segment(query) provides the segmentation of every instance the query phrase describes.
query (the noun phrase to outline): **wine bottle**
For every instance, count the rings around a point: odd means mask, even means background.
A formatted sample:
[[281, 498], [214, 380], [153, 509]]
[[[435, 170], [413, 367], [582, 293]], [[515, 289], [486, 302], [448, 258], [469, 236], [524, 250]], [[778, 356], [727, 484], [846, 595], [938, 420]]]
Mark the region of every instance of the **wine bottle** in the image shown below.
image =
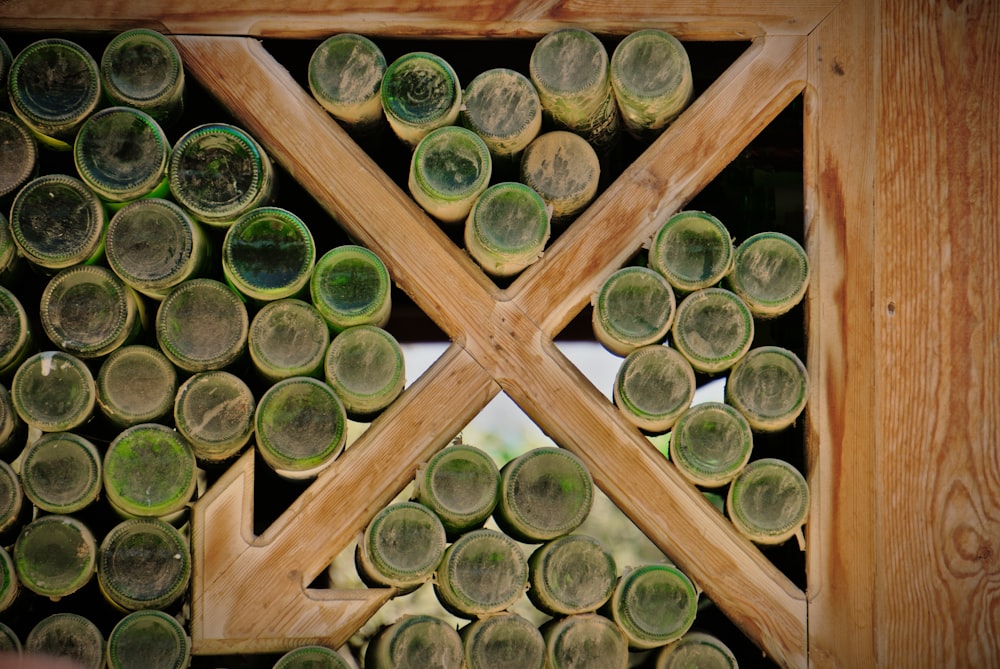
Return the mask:
[[97, 109], [102, 97], [101, 79], [98, 65], [91, 53], [74, 41], [62, 38], [45, 38], [30, 43], [14, 57], [9, 73], [8, 88], [11, 105], [15, 113], [33, 132], [43, 147], [61, 151], [70, 151], [78, 129], [87, 117]]
[[601, 166], [597, 155], [592, 147], [580, 136], [568, 131], [554, 130], [541, 133], [523, 150], [519, 165], [519, 180], [538, 192], [551, 210], [551, 222], [553, 226], [565, 226], [586, 208], [596, 195], [600, 180]]
[[14, 408], [7, 386], [0, 384], [0, 460], [13, 463], [22, 451], [27, 434], [26, 426]]
[[801, 530], [809, 511], [810, 493], [808, 484], [800, 472], [788, 462], [777, 458], [763, 458], [750, 462], [732, 482], [727, 495], [726, 506], [727, 513], [735, 528], [743, 535], [755, 543], [762, 545], [779, 545], [794, 537], [798, 540], [800, 547], [804, 549], [804, 538]]
[[73, 145], [73, 159], [79, 178], [99, 196], [112, 213], [129, 202], [144, 197], [166, 197], [169, 193], [167, 174], [168, 158], [171, 150], [167, 136], [155, 119], [141, 110], [130, 107], [118, 106], [101, 109], [89, 116], [80, 126]]
[[105, 598], [118, 610], [128, 612], [144, 610], [168, 610], [186, 594], [191, 577], [192, 561], [189, 543], [185, 536], [174, 526], [158, 518], [133, 518], [120, 521], [104, 536], [100, 544], [97, 573], [98, 583]]
[[672, 329], [672, 345], [687, 358], [695, 370], [709, 374], [716, 374], [730, 369], [745, 356], [752, 344], [754, 333], [754, 319], [746, 304], [734, 293], [721, 287], [709, 287], [692, 292], [682, 299], [678, 306]]
[[610, 58], [610, 80], [626, 131], [635, 137], [647, 141], [655, 137], [683, 111], [693, 96], [693, 79], [690, 61], [684, 45], [670, 33], [657, 29], [641, 29], [629, 34], [617, 45]]
[[150, 669], [183, 669], [191, 664], [191, 641], [185, 629], [175, 617], [158, 610], [141, 610], [129, 613], [119, 620], [108, 635], [106, 663], [108, 669], [127, 669], [140, 666]]
[[461, 443], [453, 443], [438, 451], [424, 464], [418, 467], [414, 481], [413, 495], [414, 499], [434, 511], [441, 521], [450, 540], [454, 540], [462, 533], [480, 528], [493, 513], [500, 496], [500, 475], [498, 467], [489, 453], [473, 445]]
[[352, 669], [352, 665], [347, 662], [340, 653], [328, 647], [316, 645], [308, 645], [295, 648], [284, 653], [274, 664], [273, 669]]
[[541, 626], [540, 630], [546, 643], [546, 667], [553, 669], [626, 669], [629, 665], [629, 648], [622, 630], [610, 619], [597, 613], [585, 613], [554, 618]]
[[57, 612], [43, 618], [37, 622], [27, 635], [24, 644], [24, 656], [46, 656], [67, 659], [83, 669], [104, 669], [106, 644], [105, 639], [99, 627], [93, 620], [78, 613], [66, 612]]
[[44, 433], [26, 446], [21, 457], [20, 471], [24, 495], [41, 511], [57, 514], [73, 514], [96, 502], [101, 492], [102, 480], [102, 457], [96, 446], [87, 438], [71, 432]]
[[0, 377], [10, 378], [34, 348], [35, 342], [32, 330], [32, 323], [22, 303], [15, 293], [0, 284]]
[[0, 545], [9, 546], [25, 524], [30, 521], [33, 511], [29, 502], [27, 504], [19, 474], [6, 460], [0, 460]]
[[145, 329], [145, 305], [137, 293], [104, 265], [80, 265], [60, 270], [46, 284], [40, 300], [40, 318], [43, 329], [49, 340], [62, 350], [84, 359], [102, 358], [122, 346], [136, 341]]
[[434, 129], [426, 134], [416, 146], [411, 159], [408, 180], [408, 188], [415, 201], [429, 214], [442, 223], [457, 223], [465, 220], [474, 203], [489, 185], [492, 174], [492, 157], [484, 141], [474, 132], [461, 126], [451, 125]]
[[738, 245], [735, 251], [733, 268], [727, 277], [729, 287], [745, 301], [753, 314], [761, 318], [773, 318], [788, 312], [802, 300], [808, 287], [810, 272], [809, 260], [802, 246], [790, 236], [777, 232], [767, 231], [752, 235]]
[[511, 612], [502, 612], [471, 621], [458, 630], [463, 643], [465, 665], [465, 669], [543, 669], [545, 660], [545, 641], [537, 626], [521, 615]]
[[30, 180], [37, 176], [39, 162], [38, 143], [28, 127], [17, 116], [0, 110], [0, 202], [5, 203]]
[[752, 455], [753, 437], [751, 428], [745, 417], [731, 405], [720, 402], [705, 402], [689, 407], [677, 420], [672, 430], [669, 448], [669, 457], [682, 475], [694, 485], [709, 488], [719, 488], [727, 484], [741, 471]]
[[625, 572], [619, 578], [613, 594], [606, 607], [611, 617], [623, 632], [631, 650], [646, 650], [664, 646], [680, 638], [690, 629], [696, 618], [699, 593], [687, 575], [675, 566], [667, 564], [645, 564]]
[[626, 420], [645, 432], [652, 434], [661, 434], [673, 427], [680, 416], [690, 407], [695, 395], [696, 383], [694, 369], [685, 357], [674, 348], [658, 344], [651, 344], [635, 349], [627, 355], [620, 366], [614, 382], [613, 397], [615, 403]]
[[465, 249], [487, 274], [496, 277], [509, 277], [517, 274], [540, 259], [551, 234], [551, 227], [548, 206], [537, 192], [523, 183], [507, 181], [492, 184], [476, 199], [466, 219], [464, 231]]
[[805, 408], [809, 392], [809, 376], [805, 366], [794, 352], [779, 346], [760, 346], [750, 350], [739, 364], [731, 370], [726, 386], [726, 401], [742, 413], [754, 430], [760, 432], [776, 432], [791, 426]]
[[302, 219], [290, 211], [276, 206], [261, 206], [246, 212], [227, 230], [222, 245], [222, 267], [226, 281], [246, 299], [259, 304], [279, 299], [299, 296], [307, 286], [315, 263], [316, 249], [312, 234]]
[[426, 614], [408, 614], [377, 632], [367, 644], [364, 655], [364, 669], [462, 669], [463, 647], [458, 631], [439, 618]]
[[434, 591], [438, 600], [445, 609], [459, 618], [472, 619], [507, 610], [524, 595], [528, 584], [528, 568], [525, 556], [519, 544], [505, 534], [489, 528], [481, 528], [464, 533], [447, 547], [435, 574]]
[[97, 406], [103, 415], [114, 425], [120, 428], [126, 428], [140, 423], [157, 422], [169, 417], [173, 408], [178, 381], [176, 368], [159, 349], [144, 344], [132, 344], [121, 347], [110, 354], [102, 361], [95, 380]]
[[364, 140], [374, 137], [384, 123], [385, 116], [383, 112], [380, 91], [383, 77], [387, 68], [387, 61], [381, 49], [369, 38], [355, 33], [341, 33], [329, 37], [316, 47], [308, 64], [308, 84], [311, 93], [318, 103], [350, 133], [357, 138]]
[[288, 479], [306, 479], [313, 478], [339, 456], [346, 444], [346, 413], [343, 404], [333, 389], [326, 382], [310, 377], [291, 377], [273, 384], [260, 398], [255, 409], [254, 426], [258, 451], [263, 459], [278, 475]]
[[575, 26], [555, 30], [542, 37], [533, 48], [529, 62], [529, 75], [538, 92], [544, 114], [555, 127], [570, 131], [582, 137], [600, 154], [606, 153], [617, 141], [621, 125], [621, 118], [609, 75], [609, 57], [604, 44], [590, 31]]
[[60, 350], [49, 350], [36, 353], [25, 360], [16, 371], [10, 390], [12, 402], [17, 413], [26, 424], [43, 432], [71, 431], [90, 420], [96, 404], [96, 390], [94, 378], [88, 366], [78, 357]]
[[63, 174], [44, 174], [28, 182], [16, 195], [12, 204], [9, 220], [12, 236], [21, 254], [43, 275], [50, 275], [61, 269], [80, 264], [94, 264], [103, 257], [108, 219], [106, 209], [97, 195], [78, 178]]
[[335, 336], [328, 347], [324, 363], [325, 380], [336, 393], [342, 402], [348, 417], [359, 422], [369, 422], [393, 402], [403, 390], [405, 385], [405, 363], [402, 349], [395, 337], [385, 329], [372, 325], [360, 325], [345, 329]]
[[105, 254], [108, 265], [125, 283], [140, 293], [156, 300], [162, 300], [171, 289], [187, 279], [200, 277], [207, 268], [212, 250], [201, 224], [192, 219], [185, 210], [172, 201], [161, 198], [145, 198], [128, 203], [111, 217], [106, 233]]
[[276, 194], [277, 177], [269, 156], [257, 141], [243, 129], [227, 123], [206, 123], [190, 129], [177, 140], [170, 155], [168, 166], [170, 193], [174, 200], [183, 207], [196, 219], [208, 225], [227, 229], [243, 214], [257, 207], [270, 205]]
[[235, 291], [226, 284], [211, 278], [201, 277], [187, 280], [175, 286], [159, 304], [155, 319], [155, 335], [158, 346], [171, 362], [182, 370], [192, 373], [227, 368], [237, 362], [245, 354], [249, 325], [249, 317], [246, 305]]
[[692, 666], [704, 669], [738, 669], [738, 662], [735, 656], [728, 646], [717, 636], [701, 631], [690, 631], [679, 639], [657, 652], [654, 669], [685, 669]]
[[457, 121], [462, 102], [462, 90], [458, 76], [452, 66], [442, 57], [426, 51], [414, 51], [402, 55], [389, 64], [382, 78], [380, 93], [381, 104], [390, 127], [401, 142], [412, 149], [431, 131], [440, 127], [453, 125]]
[[728, 230], [718, 218], [706, 212], [685, 209], [669, 217], [658, 229], [651, 242], [648, 257], [649, 267], [663, 275], [676, 291], [684, 294], [717, 285], [732, 268], [734, 251], [733, 242]]
[[249, 441], [253, 433], [256, 401], [250, 388], [243, 380], [234, 374], [223, 370], [215, 370], [193, 374], [178, 387], [174, 400], [173, 415], [176, 429], [191, 445], [197, 461], [207, 464], [222, 463], [238, 454]]
[[179, 523], [185, 518], [185, 513], [196, 491], [197, 477], [196, 461], [191, 445], [175, 430], [160, 423], [142, 423], [122, 430], [110, 443], [105, 451], [103, 463], [104, 490], [108, 503], [124, 518], [160, 518]]
[[159, 31], [143, 28], [135, 28], [121, 32], [112, 38], [103, 51], [100, 62], [100, 70], [103, 92], [114, 105], [129, 106], [145, 112], [166, 129], [176, 125], [184, 110], [184, 98], [186, 82], [182, 58], [173, 43]]
[[78, 591], [92, 579], [96, 571], [97, 555], [97, 543], [92, 531], [83, 522], [72, 516], [57, 514], [50, 514], [37, 517], [22, 528], [15, 542], [12, 555], [17, 575], [22, 586], [39, 595], [55, 600], [68, 596]]
[[446, 535], [442, 523], [432, 510], [416, 502], [405, 501], [391, 504], [381, 509], [367, 526], [356, 548], [356, 564], [359, 575], [369, 586], [395, 588], [398, 594], [407, 594], [430, 580], [441, 561], [446, 547]]
[[383, 261], [377, 254], [362, 246], [349, 244], [335, 247], [329, 250], [317, 261], [310, 280], [310, 299], [336, 334], [350, 326], [368, 324], [385, 327], [391, 313], [391, 285], [389, 273]]
[[528, 599], [541, 611], [555, 617], [594, 612], [604, 605], [611, 596], [617, 582], [617, 565], [611, 550], [598, 538], [585, 534], [571, 533], [551, 540], [538, 547], [529, 557], [529, 580]]
[[15, 661], [19, 661], [22, 655], [23, 647], [17, 633], [7, 625], [0, 621], [0, 657], [9, 658]]
[[496, 163], [506, 166], [512, 166], [523, 150], [540, 132], [542, 125], [542, 110], [540, 98], [534, 84], [523, 74], [513, 69], [500, 67], [485, 70], [476, 75], [463, 90], [463, 101], [458, 120], [460, 124], [474, 132], [483, 139]]
[[249, 327], [247, 346], [255, 370], [266, 382], [271, 383], [294, 376], [322, 377], [331, 339], [329, 327], [322, 315], [311, 303], [295, 298], [283, 298], [266, 303], [254, 316]]
[[538, 447], [525, 452], [505, 464], [501, 469], [501, 495], [492, 517], [503, 531], [519, 541], [526, 543], [542, 543], [577, 529], [589, 515], [594, 498], [594, 484], [589, 471], [579, 457], [560, 447]]
[[622, 268], [614, 272], [605, 279], [592, 299], [592, 326], [596, 338], [605, 348], [616, 355], [624, 357], [638, 348], [662, 342], [669, 332], [675, 316], [676, 300], [673, 289], [664, 277], [648, 267], [635, 265]]

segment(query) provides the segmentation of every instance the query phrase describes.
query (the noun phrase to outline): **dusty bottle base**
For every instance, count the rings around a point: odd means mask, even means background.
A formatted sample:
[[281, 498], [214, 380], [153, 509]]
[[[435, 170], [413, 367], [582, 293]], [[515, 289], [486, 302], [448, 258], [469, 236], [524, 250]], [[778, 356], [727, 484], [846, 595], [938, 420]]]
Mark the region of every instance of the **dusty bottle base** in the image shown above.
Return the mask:
[[763, 458], [749, 463], [730, 485], [726, 505], [728, 514], [737, 530], [753, 542], [764, 545], [778, 545], [795, 536], [804, 548], [801, 528], [808, 514], [810, 493], [808, 485], [801, 473], [790, 464], [777, 458]]
[[612, 552], [596, 538], [580, 534], [570, 534], [549, 541], [534, 551], [529, 558], [529, 598], [536, 607], [552, 616], [572, 615], [596, 611], [610, 598], [617, 581], [617, 566]]
[[639, 347], [663, 341], [669, 331], [674, 319], [676, 300], [673, 289], [663, 276], [649, 268], [638, 266], [630, 266], [614, 271], [602, 284], [593, 299], [592, 325], [596, 337], [603, 346], [613, 353], [623, 357]]
[[608, 606], [613, 620], [618, 624], [632, 649], [648, 649], [661, 647], [679, 638], [688, 631], [694, 622], [697, 612], [698, 592], [688, 577], [677, 568], [666, 564], [652, 564], [642, 566], [628, 571], [621, 576]]
[[107, 669], [127, 669], [131, 667], [142, 666], [151, 669], [183, 669], [188, 666], [191, 658], [191, 642], [181, 624], [173, 617], [160, 611], [152, 610], [144, 610], [131, 613], [122, 618], [115, 626], [109, 635], [107, 645]]
[[731, 291], [715, 286], [690, 293], [678, 305], [672, 329], [672, 345], [687, 358], [695, 370], [709, 374], [720, 373], [733, 367], [749, 351], [754, 335], [754, 321], [751, 313], [744, 302]]
[[720, 219], [706, 212], [687, 210], [676, 213], [666, 220], [654, 235], [648, 254], [650, 267], [664, 276], [677, 291], [687, 293], [717, 285], [732, 268], [734, 250], [732, 238]]
[[774, 346], [761, 346], [750, 350], [741, 362], [733, 368], [726, 385], [726, 401], [741, 412], [755, 431], [764, 432], [775, 432], [789, 427], [802, 412], [808, 400], [809, 386], [809, 375], [802, 361], [790, 350]]
[[677, 467], [679, 472], [693, 484], [709, 488], [718, 488], [730, 482], [746, 465], [752, 453], [753, 439], [751, 427], [742, 414], [730, 405], [718, 402], [706, 402], [691, 407], [680, 416], [673, 427], [669, 450], [670, 459]]
[[500, 613], [470, 622], [459, 630], [463, 643], [465, 664], [466, 669], [543, 669], [545, 658], [545, 641], [537, 626], [516, 613]]
[[105, 655], [105, 639], [99, 628], [94, 622], [76, 613], [63, 612], [53, 614], [40, 620], [27, 635], [24, 645], [24, 655], [46, 654], [66, 658], [76, 662], [85, 669], [104, 669]]
[[415, 479], [414, 498], [432, 510], [437, 514], [450, 538], [454, 539], [463, 532], [480, 527], [492, 513], [500, 497], [500, 474], [496, 464], [490, 455], [481, 449], [467, 444], [454, 444], [441, 449], [425, 464], [418, 469]]
[[578, 457], [566, 450], [554, 447], [543, 447], [530, 450], [504, 465], [501, 471], [501, 496], [493, 517], [502, 530], [518, 540], [527, 543], [541, 543], [573, 531], [588, 517], [593, 502], [594, 484], [589, 472]]

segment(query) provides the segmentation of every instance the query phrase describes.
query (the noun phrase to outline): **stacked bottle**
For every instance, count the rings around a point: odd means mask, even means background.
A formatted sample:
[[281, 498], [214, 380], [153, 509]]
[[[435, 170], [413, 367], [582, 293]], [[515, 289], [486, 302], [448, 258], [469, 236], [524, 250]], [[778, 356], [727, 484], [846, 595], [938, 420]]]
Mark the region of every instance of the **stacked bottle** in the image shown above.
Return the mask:
[[[738, 531], [760, 545], [775, 545], [794, 537], [803, 543], [801, 528], [808, 508], [808, 485], [796, 468], [786, 461], [773, 458], [754, 459], [754, 436], [774, 435], [791, 427], [804, 411], [810, 392], [808, 370], [795, 351], [767, 342], [756, 343], [757, 325], [780, 319], [803, 300], [809, 283], [809, 257], [794, 238], [776, 231], [755, 232], [737, 246], [722, 220], [705, 211], [683, 210], [668, 216], [652, 236], [647, 251], [636, 263], [611, 273], [592, 298], [594, 336], [611, 352], [623, 358], [611, 394], [625, 420], [649, 436], [667, 436], [667, 454], [684, 478], [699, 488], [714, 493]], [[724, 401], [693, 404], [698, 379], [725, 378]], [[661, 40], [663, 35], [645, 35], [642, 39]]]

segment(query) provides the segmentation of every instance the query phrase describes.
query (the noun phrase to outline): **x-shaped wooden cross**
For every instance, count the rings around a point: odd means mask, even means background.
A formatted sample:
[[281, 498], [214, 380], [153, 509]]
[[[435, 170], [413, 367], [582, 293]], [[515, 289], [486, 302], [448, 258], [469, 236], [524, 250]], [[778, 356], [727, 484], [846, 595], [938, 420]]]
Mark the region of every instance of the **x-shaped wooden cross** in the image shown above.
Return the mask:
[[806, 595], [733, 528], [557, 349], [552, 338], [583, 309], [603, 279], [626, 262], [667, 218], [709, 183], [806, 85], [806, 38], [774, 35], [758, 38], [549, 248], [542, 259], [502, 290], [364, 153], [257, 40], [231, 37], [175, 36], [188, 69], [353, 238], [383, 257], [395, 282], [453, 341], [447, 351], [259, 537], [253, 533], [253, 452], [246, 453], [195, 505], [192, 522], [194, 566], [191, 633], [196, 654], [278, 651], [306, 643], [342, 644], [388, 599], [389, 590], [314, 590], [307, 587], [413, 477], [417, 466], [443, 447], [502, 389], [556, 443], [580, 456], [608, 497], [706, 592], [726, 615], [783, 666], [806, 666]]

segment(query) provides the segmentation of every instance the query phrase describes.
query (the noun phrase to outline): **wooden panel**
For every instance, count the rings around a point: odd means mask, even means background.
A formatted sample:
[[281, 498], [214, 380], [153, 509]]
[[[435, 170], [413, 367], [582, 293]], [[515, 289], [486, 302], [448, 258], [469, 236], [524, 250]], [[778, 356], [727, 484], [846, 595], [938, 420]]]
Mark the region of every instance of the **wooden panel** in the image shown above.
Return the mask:
[[764, 34], [807, 35], [838, 3], [834, 0], [755, 0], [721, 0], [714, 2], [647, 0], [612, 2], [541, 0], [438, 0], [434, 2], [387, 0], [359, 3], [352, 0], [311, 0], [277, 5], [265, 0], [220, 0], [209, 4], [168, 0], [146, 0], [142, 2], [51, 0], [8, 0], [0, 4], [0, 27], [54, 30], [115, 30], [138, 24], [180, 34], [231, 35], [314, 38], [348, 30], [370, 35], [457, 37], [537, 36], [569, 22], [602, 33], [625, 33], [640, 25], [667, 29], [683, 39], [747, 39]]
[[806, 98], [806, 135], [807, 247], [813, 266], [808, 302], [810, 344], [807, 365], [815, 382], [808, 410], [808, 459], [812, 507], [807, 527], [809, 592], [810, 666], [858, 669], [875, 666], [873, 611], [875, 591], [874, 514], [874, 474], [877, 464], [873, 454], [875, 424], [874, 333], [871, 321], [875, 255], [875, 218], [872, 183], [875, 159], [875, 96], [877, 12], [868, 0], [854, 0], [841, 5], [810, 37], [809, 78], [812, 88]]
[[877, 336], [877, 385], [876, 484], [877, 535], [876, 632], [879, 665], [888, 666], [1000, 667], [1000, 357], [1000, 157], [1000, 6], [994, 2], [947, 2], [892, 0], [883, 3], [881, 23], [894, 29], [882, 32], [881, 107], [878, 112], [879, 143], [876, 248], [883, 250], [876, 276], [874, 312]]

